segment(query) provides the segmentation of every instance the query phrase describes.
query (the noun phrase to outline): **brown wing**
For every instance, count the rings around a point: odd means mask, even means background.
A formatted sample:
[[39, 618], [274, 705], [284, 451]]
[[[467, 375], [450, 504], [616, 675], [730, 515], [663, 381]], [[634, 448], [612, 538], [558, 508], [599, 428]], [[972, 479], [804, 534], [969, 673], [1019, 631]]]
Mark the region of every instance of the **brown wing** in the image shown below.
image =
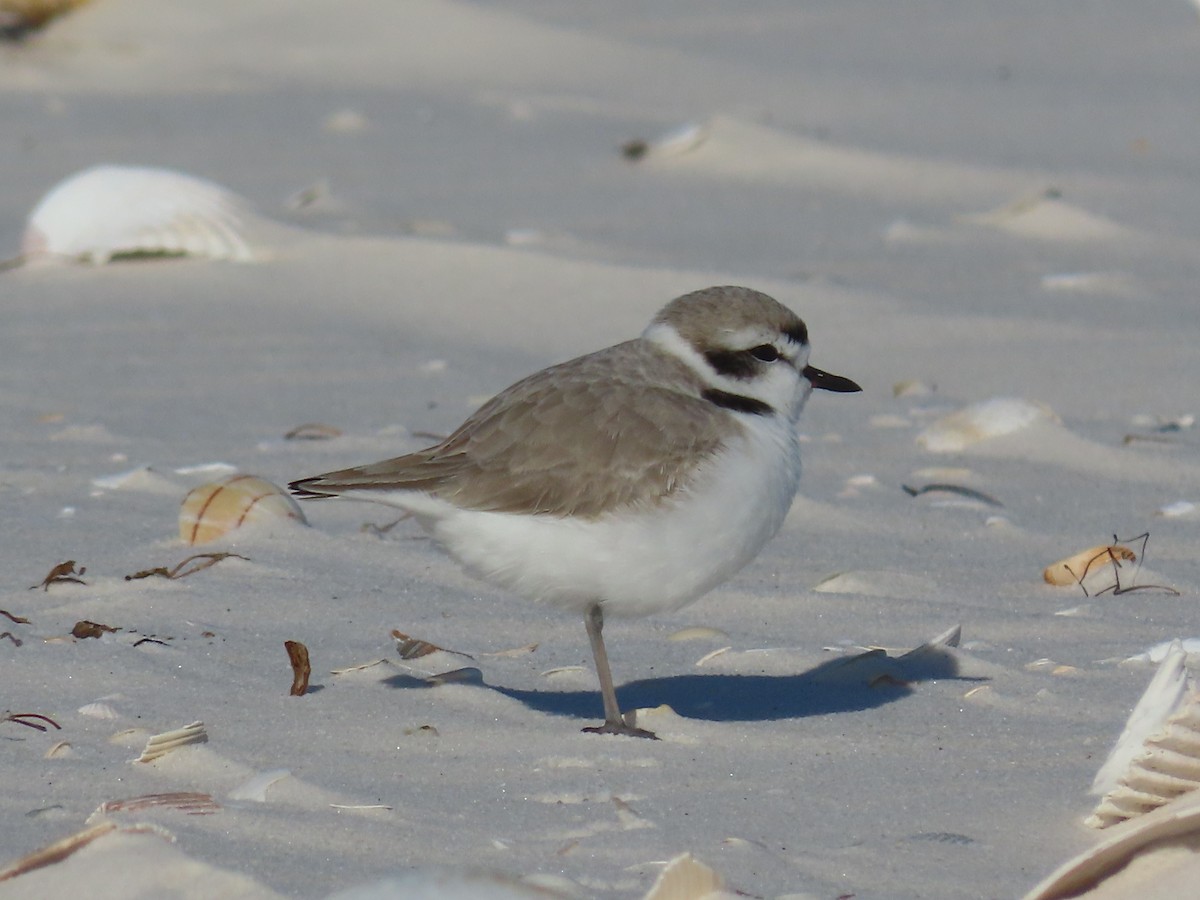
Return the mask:
[[714, 417], [714, 407], [700, 397], [701, 384], [684, 365], [641, 341], [631, 341], [536, 373], [489, 401], [439, 445], [405, 456], [297, 482], [292, 487], [303, 496], [326, 496], [360, 490], [414, 490], [430, 493], [462, 507], [481, 510], [593, 517], [622, 506], [655, 503], [684, 487], [692, 474], [696, 454], [708, 454], [720, 447], [731, 423], [727, 416]]

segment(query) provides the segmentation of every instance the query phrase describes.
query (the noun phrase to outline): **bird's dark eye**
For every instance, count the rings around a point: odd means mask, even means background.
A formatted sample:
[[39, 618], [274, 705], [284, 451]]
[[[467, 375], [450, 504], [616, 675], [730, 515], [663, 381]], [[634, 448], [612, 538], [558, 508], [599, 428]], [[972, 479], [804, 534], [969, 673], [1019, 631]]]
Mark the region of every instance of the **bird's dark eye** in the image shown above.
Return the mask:
[[775, 361], [779, 358], [779, 354], [777, 350], [773, 345], [768, 344], [764, 344], [751, 348], [748, 352], [757, 359], [764, 362], [771, 362]]

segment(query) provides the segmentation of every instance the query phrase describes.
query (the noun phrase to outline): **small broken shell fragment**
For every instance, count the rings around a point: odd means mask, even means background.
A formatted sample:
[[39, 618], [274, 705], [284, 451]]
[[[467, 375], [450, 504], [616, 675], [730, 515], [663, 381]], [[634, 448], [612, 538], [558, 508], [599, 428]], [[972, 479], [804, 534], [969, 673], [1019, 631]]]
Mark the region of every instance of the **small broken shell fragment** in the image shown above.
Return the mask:
[[44, 758], [49, 759], [69, 757], [73, 755], [72, 745], [67, 741], [58, 741], [45, 752]]
[[284, 435], [284, 440], [325, 440], [334, 438], [342, 435], [342, 430], [334, 426], [318, 423], [306, 423], [291, 429]]
[[938, 453], [957, 452], [980, 441], [1017, 432], [1039, 421], [1057, 421], [1055, 414], [1046, 406], [1015, 398], [991, 398], [968, 406], [935, 421], [922, 431], [916, 438], [918, 444], [928, 451]]
[[245, 232], [252, 217], [246, 201], [215, 183], [167, 169], [109, 165], [100, 165], [78, 172], [59, 183], [44, 196], [30, 214], [21, 244], [22, 259], [59, 258], [101, 264], [119, 256], [192, 256], [241, 261], [255, 257]]
[[637, 138], [625, 142], [621, 148], [622, 155], [627, 159], [633, 161], [663, 158], [681, 155], [697, 148], [707, 140], [710, 130], [706, 124], [686, 123], [667, 132], [652, 140]]
[[291, 770], [280, 768], [269, 770], [256, 774], [229, 792], [228, 799], [236, 801], [248, 801], [266, 803], [268, 789], [275, 783], [285, 777], [291, 775]]
[[1089, 575], [1100, 569], [1107, 568], [1112, 562], [1136, 561], [1136, 554], [1128, 548], [1118, 545], [1099, 545], [1076, 553], [1046, 567], [1043, 573], [1044, 580], [1051, 585], [1060, 586], [1078, 585]]
[[145, 748], [137, 759], [132, 762], [146, 763], [157, 759], [178, 748], [197, 743], [204, 743], [209, 740], [203, 722], [197, 721], [181, 728], [151, 736], [147, 741]]
[[690, 853], [685, 852], [671, 859], [659, 875], [644, 900], [706, 900], [736, 896], [724, 890], [724, 881], [717, 872], [694, 858]]
[[720, 629], [706, 626], [690, 626], [678, 630], [669, 635], [667, 639], [673, 641], [722, 640], [728, 638], [728, 634]]
[[242, 474], [201, 485], [189, 492], [182, 504], [179, 516], [180, 538], [189, 545], [202, 544], [216, 539], [248, 523], [291, 520], [307, 525], [306, 518], [295, 500], [280, 487], [264, 479]]
[[442, 652], [464, 657], [468, 659], [474, 659], [468, 654], [444, 648], [419, 638], [408, 635], [394, 628], [390, 633], [396, 643], [398, 655], [405, 660], [412, 660], [431, 655], [435, 653]]
[[111, 720], [119, 718], [121, 714], [110, 704], [103, 699], [82, 705], [77, 711], [81, 715], [96, 719]]

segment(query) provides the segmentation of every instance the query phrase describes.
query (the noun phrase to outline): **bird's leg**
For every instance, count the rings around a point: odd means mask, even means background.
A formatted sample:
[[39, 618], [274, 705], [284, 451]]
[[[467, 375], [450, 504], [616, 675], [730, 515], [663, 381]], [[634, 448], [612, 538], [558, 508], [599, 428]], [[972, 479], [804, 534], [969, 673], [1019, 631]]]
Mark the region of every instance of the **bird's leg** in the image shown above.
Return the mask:
[[617, 734], [654, 739], [658, 738], [651, 732], [626, 724], [621, 714], [618, 703], [602, 634], [603, 624], [603, 611], [598, 602], [590, 606], [585, 615], [585, 623], [591, 646], [601, 690], [605, 716], [604, 725], [584, 728], [584, 732], [606, 734]]

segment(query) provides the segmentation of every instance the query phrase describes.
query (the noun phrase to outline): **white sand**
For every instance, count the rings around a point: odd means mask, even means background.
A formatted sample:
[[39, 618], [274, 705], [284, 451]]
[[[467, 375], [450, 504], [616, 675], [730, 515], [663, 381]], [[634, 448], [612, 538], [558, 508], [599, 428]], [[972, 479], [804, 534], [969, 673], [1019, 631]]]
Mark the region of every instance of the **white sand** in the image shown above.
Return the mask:
[[[112, 813], [113, 821], [155, 823], [177, 839], [112, 833], [66, 861], [0, 884], [0, 897], [161, 896], [178, 882], [182, 896], [313, 897], [428, 865], [544, 877], [582, 897], [641, 897], [665, 860], [689, 850], [752, 897], [1014, 898], [1095, 838], [1078, 824], [1093, 803], [1084, 792], [1151, 672], [1112, 663], [1168, 638], [1195, 636], [1199, 516], [1155, 517], [1168, 502], [1200, 499], [1200, 457], [1193, 429], [1124, 444], [1156, 419], [1196, 412], [1200, 353], [1196, 63], [1200, 19], [1186, 2], [1090, 5], [962, 4], [627, 3], [97, 0], [22, 46], [0, 47], [0, 257], [16, 251], [27, 211], [58, 179], [98, 162], [167, 166], [217, 181], [301, 232], [263, 231], [268, 260], [242, 265], [198, 260], [23, 268], [0, 274], [1, 609], [31, 619], [0, 641], [3, 707], [56, 719], [60, 732], [1, 722], [0, 865], [79, 830], [101, 802], [169, 791], [209, 792], [223, 807], [207, 817], [166, 809]], [[729, 584], [676, 615], [611, 623], [606, 633], [624, 707], [672, 707], [653, 718], [661, 743], [580, 734], [600, 711], [582, 623], [476, 584], [408, 525], [377, 537], [359, 528], [390, 511], [342, 502], [306, 506], [313, 528], [256, 529], [199, 549], [242, 553], [182, 581], [123, 579], [193, 553], [176, 538], [178, 501], [206, 476], [175, 470], [217, 461], [280, 482], [421, 447], [413, 432], [447, 432], [487, 396], [536, 368], [632, 335], [673, 295], [713, 283], [743, 283], [770, 292], [808, 320], [816, 364], [864, 384], [861, 396], [818, 395], [806, 411], [803, 491], [778, 539]], [[1177, 588], [1094, 597], [1041, 583], [1042, 567], [1089, 545], [1151, 531], [1143, 581]], [[937, 416], [995, 396], [1045, 404], [1059, 418], [946, 455], [921, 450], [914, 437]], [[964, 627], [957, 677], [940, 665], [895, 670], [908, 685], [812, 676], [835, 644], [910, 649], [957, 622]], [[470, 655], [430, 661], [479, 667], [486, 683], [425, 687], [398, 664], [391, 628]], [[630, 164], [618, 147], [689, 122], [708, 123], [708, 139], [691, 153]], [[145, 735], [203, 720], [210, 742], [135, 766]], [[308, 644], [316, 691], [290, 698], [286, 639]], [[964, 484], [1002, 501], [1000, 509], [941, 493], [909, 498], [900, 485]], [[227, 796], [257, 772], [289, 769], [260, 802]], [[68, 558], [86, 567], [85, 584], [26, 589]], [[315, 420], [344, 430], [333, 441], [283, 441], [288, 429]], [[122, 629], [103, 638], [50, 643], [84, 618]], [[329, 191], [300, 211], [285, 199], [321, 181]], [[892, 384], [912, 379], [936, 392], [893, 398]], [[144, 467], [122, 487], [97, 488], [94, 480]], [[667, 638], [690, 625], [714, 629], [689, 642]], [[342, 676], [329, 670], [384, 658], [389, 663]], [[116, 719], [78, 712], [103, 697]], [[44, 758], [63, 739], [71, 755]]]

